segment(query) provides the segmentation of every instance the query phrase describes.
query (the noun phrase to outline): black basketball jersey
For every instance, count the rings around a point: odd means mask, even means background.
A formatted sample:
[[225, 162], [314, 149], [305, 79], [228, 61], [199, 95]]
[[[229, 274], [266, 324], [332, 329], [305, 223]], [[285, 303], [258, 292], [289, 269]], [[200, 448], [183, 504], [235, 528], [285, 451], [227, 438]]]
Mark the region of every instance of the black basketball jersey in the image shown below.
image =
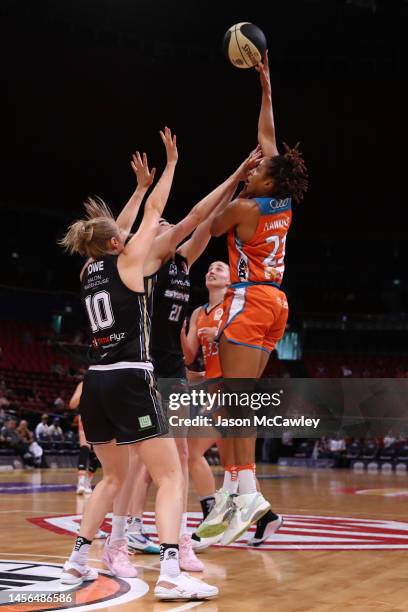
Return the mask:
[[142, 292], [135, 292], [126, 287], [120, 278], [117, 267], [118, 256], [112, 255], [107, 255], [102, 258], [87, 265], [82, 276], [82, 296], [91, 326], [93, 351], [93, 363], [104, 364], [109, 364], [121, 361], [136, 362], [151, 362], [150, 349], [151, 318], [148, 311], [146, 294]]
[[187, 314], [190, 291], [190, 284], [187, 259], [176, 252], [174, 258], [165, 263], [158, 272], [153, 294], [152, 353], [156, 376], [167, 378], [176, 378], [184, 376], [184, 359], [180, 339], [180, 335], [184, 320]]

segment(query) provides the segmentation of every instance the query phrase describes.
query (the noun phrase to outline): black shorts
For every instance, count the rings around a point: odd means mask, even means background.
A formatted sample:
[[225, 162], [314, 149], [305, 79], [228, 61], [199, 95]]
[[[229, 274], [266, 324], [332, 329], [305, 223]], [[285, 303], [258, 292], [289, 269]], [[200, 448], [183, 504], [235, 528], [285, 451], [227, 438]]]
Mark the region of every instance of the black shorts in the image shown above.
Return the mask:
[[116, 369], [119, 364], [113, 364], [114, 369], [96, 369], [90, 368], [85, 375], [80, 405], [80, 412], [86, 439], [89, 443], [94, 445], [107, 443], [116, 440], [117, 445], [130, 444], [166, 434], [168, 430], [167, 420], [163, 411], [161, 401], [152, 372], [145, 369], [135, 368]]

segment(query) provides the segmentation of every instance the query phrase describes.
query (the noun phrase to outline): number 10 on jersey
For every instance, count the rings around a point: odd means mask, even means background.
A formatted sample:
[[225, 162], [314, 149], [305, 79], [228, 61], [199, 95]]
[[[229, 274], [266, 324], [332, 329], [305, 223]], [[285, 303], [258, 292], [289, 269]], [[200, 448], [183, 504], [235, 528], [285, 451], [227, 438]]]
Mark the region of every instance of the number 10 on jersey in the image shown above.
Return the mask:
[[107, 291], [100, 291], [92, 295], [86, 296], [85, 303], [92, 330], [94, 332], [112, 327], [115, 322], [111, 304], [110, 296]]

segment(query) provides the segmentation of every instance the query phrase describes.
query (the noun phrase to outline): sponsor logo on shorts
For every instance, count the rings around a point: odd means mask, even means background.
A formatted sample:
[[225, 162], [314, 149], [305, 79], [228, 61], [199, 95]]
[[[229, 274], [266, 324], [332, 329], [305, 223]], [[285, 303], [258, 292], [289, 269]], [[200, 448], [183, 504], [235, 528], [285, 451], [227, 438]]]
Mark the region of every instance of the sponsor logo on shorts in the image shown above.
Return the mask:
[[0, 559], [0, 609], [9, 612], [40, 612], [46, 610], [58, 610], [82, 612], [100, 609], [107, 609], [111, 606], [127, 603], [144, 596], [149, 590], [148, 584], [141, 580], [130, 580], [114, 577], [100, 569], [97, 581], [85, 582], [78, 586], [62, 585], [60, 579], [63, 565], [59, 564], [39, 563], [30, 559], [16, 561], [12, 560]]
[[146, 415], [138, 418], [140, 427], [142, 429], [153, 426], [152, 421], [150, 415]]
[[[266, 551], [287, 550], [297, 551], [302, 550], [408, 550], [408, 522], [402, 521], [362, 519], [361, 518], [287, 514], [283, 516], [284, 523], [277, 533], [272, 536], [270, 540], [263, 543], [259, 548]], [[55, 515], [51, 517], [36, 517], [28, 519], [30, 522], [58, 533], [67, 534], [77, 534], [81, 515]], [[158, 542], [154, 513], [148, 512], [143, 515], [143, 523], [146, 534], [154, 541]], [[188, 527], [190, 532], [194, 532], [202, 520], [202, 514], [197, 512], [188, 512]], [[230, 545], [231, 548], [247, 548], [247, 542], [254, 535], [255, 525], [239, 540]], [[110, 532], [111, 516], [108, 514], [102, 529]]]

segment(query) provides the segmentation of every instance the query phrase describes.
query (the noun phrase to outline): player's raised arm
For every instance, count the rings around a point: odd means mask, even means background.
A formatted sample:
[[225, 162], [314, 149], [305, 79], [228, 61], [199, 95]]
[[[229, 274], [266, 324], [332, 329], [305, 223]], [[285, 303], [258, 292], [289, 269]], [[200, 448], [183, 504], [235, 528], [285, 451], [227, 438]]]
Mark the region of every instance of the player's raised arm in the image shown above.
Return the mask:
[[268, 157], [272, 157], [279, 154], [277, 149], [275, 131], [274, 117], [273, 112], [271, 87], [268, 57], [268, 51], [266, 51], [263, 62], [260, 62], [256, 68], [259, 73], [262, 92], [262, 98], [261, 107], [258, 124], [258, 141], [262, 149], [264, 156]]
[[166, 205], [172, 184], [176, 165], [178, 160], [178, 154], [176, 142], [176, 136], [172, 136], [170, 129], [166, 127], [164, 132], [160, 132], [161, 137], [166, 149], [167, 159], [167, 164], [158, 182], [146, 202], [143, 219], [138, 230], [125, 247], [123, 254], [127, 258], [133, 261], [137, 259], [142, 263], [145, 261], [155, 237], [155, 229]]
[[124, 234], [123, 238], [126, 240], [134, 223], [145, 195], [154, 180], [155, 172], [155, 167], [150, 172], [146, 153], [143, 153], [141, 157], [138, 151], [132, 157], [131, 166], [137, 180], [137, 185], [136, 189], [116, 220], [118, 226]]
[[262, 157], [262, 151], [258, 146], [240, 165], [230, 178], [233, 178], [230, 188], [225, 191], [216, 208], [205, 220], [198, 225], [190, 239], [180, 246], [176, 251], [186, 258], [190, 266], [199, 258], [206, 248], [211, 237], [211, 228], [214, 218], [222, 212], [230, 201], [235, 191], [238, 184], [246, 179], [248, 173], [259, 164]]

